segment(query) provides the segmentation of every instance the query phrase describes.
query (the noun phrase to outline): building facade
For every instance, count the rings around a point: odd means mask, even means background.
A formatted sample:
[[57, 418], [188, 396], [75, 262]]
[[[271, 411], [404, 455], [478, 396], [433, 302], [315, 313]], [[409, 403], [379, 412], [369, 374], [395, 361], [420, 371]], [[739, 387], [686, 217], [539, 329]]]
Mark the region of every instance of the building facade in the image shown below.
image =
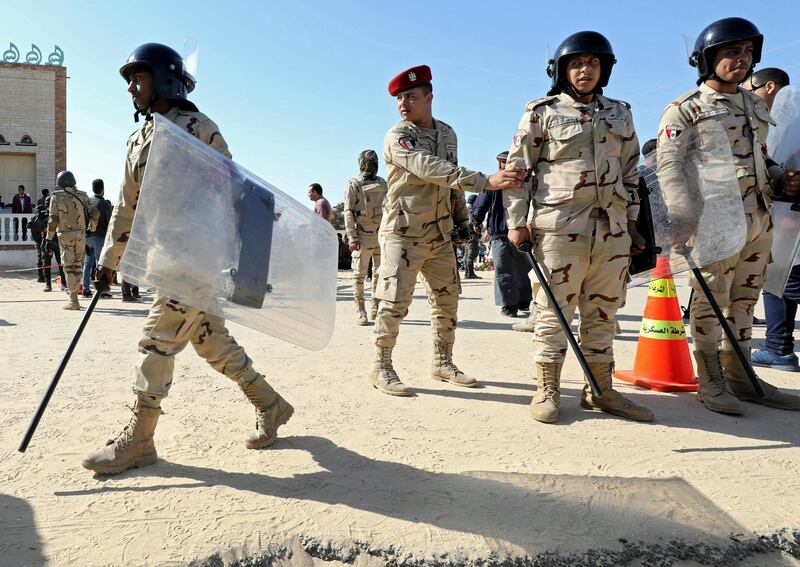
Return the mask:
[[0, 62], [0, 154], [0, 201], [9, 204], [19, 185], [23, 185], [35, 202], [41, 196], [41, 189], [53, 187], [55, 175], [66, 167], [66, 67]]

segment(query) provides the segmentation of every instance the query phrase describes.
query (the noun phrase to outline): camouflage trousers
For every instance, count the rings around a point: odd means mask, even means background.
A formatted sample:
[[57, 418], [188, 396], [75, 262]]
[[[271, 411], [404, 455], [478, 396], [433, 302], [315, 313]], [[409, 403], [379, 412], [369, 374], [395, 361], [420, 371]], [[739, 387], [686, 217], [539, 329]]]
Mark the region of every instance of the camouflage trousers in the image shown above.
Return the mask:
[[385, 235], [380, 242], [382, 260], [376, 294], [381, 301], [375, 324], [376, 345], [380, 347], [395, 346], [400, 325], [411, 303], [418, 274], [422, 273], [431, 307], [431, 323], [434, 342], [454, 343], [458, 304], [458, 272], [451, 242], [438, 241], [431, 243], [423, 243], [392, 235]]
[[474, 232], [470, 225], [470, 238], [464, 245], [464, 270], [471, 269], [474, 265], [474, 263], [478, 256], [480, 236], [480, 234]]
[[86, 242], [84, 231], [70, 231], [58, 234], [59, 245], [61, 256], [61, 260], [66, 280], [65, 285], [68, 287], [70, 295], [76, 294], [81, 283]]
[[[769, 261], [772, 242], [772, 220], [769, 211], [763, 209], [745, 215], [747, 222], [747, 240], [740, 253], [729, 258], [709, 265], [700, 270], [709, 287], [743, 348], [748, 349], [752, 331], [753, 309], [758, 300]], [[690, 322], [695, 351], [716, 350], [722, 344], [722, 350], [732, 350], [732, 346], [723, 337], [723, 330], [699, 284], [692, 277], [689, 282], [695, 291], [690, 310]]]
[[[538, 233], [535, 239], [536, 256], [559, 306], [567, 320], [571, 321], [577, 308], [580, 314], [579, 338], [582, 351], [589, 361], [602, 362], [613, 362], [613, 345], [616, 311], [625, 299], [631, 240], [627, 232], [612, 233], [607, 216], [590, 217], [586, 232], [578, 234], [560, 234]], [[534, 341], [536, 362], [561, 362], [566, 354], [567, 340], [555, 312], [550, 306], [542, 286], [535, 286], [535, 326]]]
[[252, 367], [252, 362], [243, 349], [228, 332], [223, 319], [157, 294], [146, 321], [143, 336], [137, 345], [142, 355], [136, 366], [135, 392], [147, 394], [159, 398], [166, 397], [172, 384], [175, 357], [190, 341], [196, 352], [216, 370], [239, 384], [251, 383], [258, 375]]
[[354, 281], [354, 296], [357, 301], [364, 299], [364, 284], [368, 269], [370, 258], [373, 262], [372, 295], [374, 299], [378, 276], [378, 272], [381, 262], [381, 256], [379, 244], [377, 240], [373, 241], [361, 239], [361, 249], [352, 252], [352, 266]]

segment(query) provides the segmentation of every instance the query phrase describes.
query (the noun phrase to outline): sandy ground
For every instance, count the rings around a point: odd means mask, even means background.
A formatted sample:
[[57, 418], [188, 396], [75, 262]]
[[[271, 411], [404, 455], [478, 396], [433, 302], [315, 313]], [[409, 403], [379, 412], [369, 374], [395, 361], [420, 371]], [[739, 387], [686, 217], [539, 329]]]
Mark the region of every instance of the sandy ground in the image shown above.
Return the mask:
[[[252, 409], [237, 388], [212, 370], [189, 349], [177, 358], [174, 386], [155, 436], [160, 458], [156, 465], [109, 478], [96, 478], [79, 466], [82, 455], [116, 434], [129, 417], [135, 346], [148, 307], [103, 300], [92, 319], [26, 455], [18, 454], [16, 447], [82, 314], [61, 311], [62, 294], [41, 294], [40, 285], [22, 277], [0, 277], [0, 362], [4, 371], [0, 380], [0, 565], [342, 565], [729, 565], [800, 565], [800, 415], [750, 405], [744, 418], [713, 414], [696, 402], [692, 394], [660, 394], [621, 384], [620, 391], [657, 412], [655, 424], [633, 423], [577, 407], [582, 378], [571, 354], [562, 380], [562, 416], [559, 425], [537, 424], [526, 412], [533, 391], [531, 335], [513, 332], [493, 302], [491, 275], [465, 284], [455, 351], [459, 367], [481, 379], [483, 389], [456, 389], [428, 378], [430, 350], [429, 310], [420, 286], [396, 348], [396, 369], [417, 395], [411, 399], [391, 398], [367, 386], [366, 373], [371, 357], [372, 327], [355, 327], [348, 272], [340, 272], [337, 330], [328, 348], [310, 353], [232, 323], [231, 330], [269, 380], [297, 409], [272, 449], [247, 451], [241, 439], [254, 420]], [[623, 330], [615, 344], [619, 368], [632, 367], [646, 290], [634, 289], [619, 318]], [[798, 375], [760, 370], [771, 382], [798, 391]], [[679, 294], [688, 297], [685, 280], [679, 277]]]

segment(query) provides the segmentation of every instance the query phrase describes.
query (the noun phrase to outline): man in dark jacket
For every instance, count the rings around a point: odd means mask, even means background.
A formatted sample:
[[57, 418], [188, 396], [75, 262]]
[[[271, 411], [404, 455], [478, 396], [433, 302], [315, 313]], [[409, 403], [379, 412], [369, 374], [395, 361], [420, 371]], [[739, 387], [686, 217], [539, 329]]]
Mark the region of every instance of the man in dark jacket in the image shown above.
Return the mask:
[[[516, 249], [507, 238], [506, 212], [503, 203], [503, 196], [501, 192], [493, 191], [480, 194], [472, 206], [471, 217], [476, 224], [483, 224], [485, 219], [490, 240], [495, 271], [495, 303], [501, 306], [501, 314], [515, 318], [520, 311], [529, 311], [532, 298], [532, 291], [528, 264], [523, 254]], [[505, 169], [507, 152], [497, 155], [498, 164], [501, 171]]]
[[90, 204], [94, 206], [100, 212], [100, 217], [95, 231], [91, 232], [87, 231], [86, 240], [87, 253], [84, 260], [82, 279], [83, 279], [83, 291], [82, 295], [85, 297], [91, 297], [92, 293], [90, 283], [91, 274], [99, 258], [104, 242], [109, 222], [112, 212], [112, 207], [111, 202], [104, 198], [104, 183], [102, 179], [95, 179], [92, 183], [92, 189], [93, 195], [89, 200]]

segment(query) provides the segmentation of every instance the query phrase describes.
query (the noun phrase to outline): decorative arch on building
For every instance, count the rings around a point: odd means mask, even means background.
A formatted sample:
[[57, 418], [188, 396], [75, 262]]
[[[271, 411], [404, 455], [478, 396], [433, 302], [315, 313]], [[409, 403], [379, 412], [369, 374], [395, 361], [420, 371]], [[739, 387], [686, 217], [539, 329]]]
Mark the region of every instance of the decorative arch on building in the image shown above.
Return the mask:
[[0, 145], [10, 145], [10, 144], [2, 134], [0, 134]]
[[21, 146], [35, 146], [37, 145], [34, 141], [32, 137], [30, 135], [24, 134], [26, 135], [21, 136], [19, 140], [16, 144], [16, 145]]

